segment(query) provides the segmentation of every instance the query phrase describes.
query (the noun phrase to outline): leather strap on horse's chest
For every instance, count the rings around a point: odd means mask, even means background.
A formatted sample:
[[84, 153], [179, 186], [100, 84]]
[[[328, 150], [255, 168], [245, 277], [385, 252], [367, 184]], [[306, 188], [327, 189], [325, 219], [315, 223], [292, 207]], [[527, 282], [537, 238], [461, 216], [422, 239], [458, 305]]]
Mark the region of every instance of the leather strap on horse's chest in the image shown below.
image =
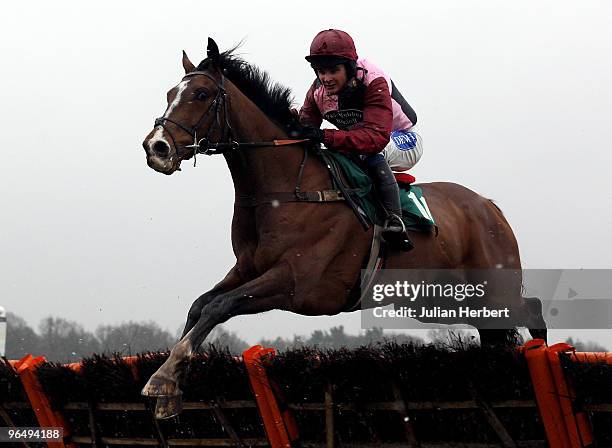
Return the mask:
[[273, 205], [282, 203], [295, 202], [317, 203], [336, 202], [346, 201], [343, 194], [340, 190], [323, 190], [319, 191], [295, 192], [283, 192], [271, 193], [249, 196], [237, 196], [234, 204], [240, 207], [256, 207], [262, 205]]

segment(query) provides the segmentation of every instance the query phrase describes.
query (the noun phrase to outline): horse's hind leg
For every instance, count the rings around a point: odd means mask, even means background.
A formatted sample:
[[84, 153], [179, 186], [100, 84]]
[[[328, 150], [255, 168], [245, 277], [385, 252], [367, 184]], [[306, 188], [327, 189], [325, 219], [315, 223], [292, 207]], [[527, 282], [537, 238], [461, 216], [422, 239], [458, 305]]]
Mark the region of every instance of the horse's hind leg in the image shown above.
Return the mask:
[[546, 323], [543, 317], [542, 307], [542, 303], [540, 299], [535, 297], [524, 298], [527, 312], [526, 321], [527, 327], [532, 338], [537, 339], [543, 339], [546, 343], [547, 339], [547, 330]]
[[512, 347], [520, 345], [521, 337], [516, 329], [487, 329], [477, 328], [480, 337], [481, 347]]
[[[521, 319], [517, 322], [518, 326], [526, 326], [532, 338], [547, 341], [547, 330], [546, 323], [543, 317], [542, 306], [541, 300], [536, 297], [528, 297], [523, 299], [525, 303], [519, 312]], [[520, 336], [515, 329], [486, 329], [478, 328], [482, 346], [504, 345], [517, 345], [520, 341]]]

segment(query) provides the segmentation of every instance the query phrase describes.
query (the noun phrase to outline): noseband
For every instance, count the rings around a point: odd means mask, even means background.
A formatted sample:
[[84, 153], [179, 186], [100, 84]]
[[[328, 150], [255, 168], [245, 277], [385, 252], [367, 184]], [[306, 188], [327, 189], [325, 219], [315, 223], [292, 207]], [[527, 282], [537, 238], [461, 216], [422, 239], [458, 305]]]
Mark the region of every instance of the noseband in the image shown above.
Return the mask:
[[[290, 140], [279, 140], [256, 142], [239, 142], [233, 139], [231, 125], [229, 121], [227, 94], [224, 84], [225, 78], [222, 73], [219, 82], [208, 72], [204, 71], [193, 71], [185, 75], [182, 80], [196, 76], [204, 76], [214, 82], [217, 88], [217, 93], [210, 106], [192, 128], [164, 116], [155, 119], [154, 125], [162, 127], [169, 135], [176, 149], [179, 158], [194, 155], [194, 167], [196, 154], [202, 154], [209, 155], [222, 154], [229, 150], [238, 150], [242, 148], [255, 148], [260, 147], [283, 146], [306, 142], [308, 139]], [[193, 138], [193, 144], [179, 147], [172, 133], [167, 127], [167, 123], [173, 124]], [[203, 138], [198, 138], [197, 130], [206, 118], [211, 114], [215, 116], [215, 120], [211, 122]], [[212, 142], [209, 138], [215, 122], [219, 126], [222, 136], [219, 142]], [[221, 111], [224, 115], [224, 127], [221, 123]]]

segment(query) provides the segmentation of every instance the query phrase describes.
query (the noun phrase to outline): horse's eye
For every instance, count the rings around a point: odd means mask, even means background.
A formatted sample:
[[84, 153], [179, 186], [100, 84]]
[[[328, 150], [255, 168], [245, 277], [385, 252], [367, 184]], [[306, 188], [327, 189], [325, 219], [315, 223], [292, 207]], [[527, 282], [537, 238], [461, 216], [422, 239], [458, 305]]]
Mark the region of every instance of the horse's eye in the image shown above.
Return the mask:
[[208, 96], [207, 92], [201, 91], [199, 92], [198, 92], [196, 96], [197, 100], [202, 101], [206, 100]]

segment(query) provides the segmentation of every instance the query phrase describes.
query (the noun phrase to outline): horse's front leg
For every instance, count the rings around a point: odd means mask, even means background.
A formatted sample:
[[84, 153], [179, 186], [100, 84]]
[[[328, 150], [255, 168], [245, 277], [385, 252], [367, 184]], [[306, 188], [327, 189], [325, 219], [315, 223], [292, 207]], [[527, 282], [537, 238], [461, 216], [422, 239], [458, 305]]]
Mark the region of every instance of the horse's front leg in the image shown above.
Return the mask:
[[202, 310], [206, 305], [218, 295], [225, 292], [230, 291], [244, 284], [244, 280], [240, 275], [236, 264], [228, 273], [225, 277], [210, 290], [200, 296], [193, 302], [187, 315], [185, 327], [181, 336], [181, 339], [190, 331], [200, 318]]
[[[226, 321], [233, 316], [258, 313], [276, 309], [291, 310], [291, 292], [293, 288], [293, 279], [291, 269], [286, 264], [268, 271], [261, 276], [233, 290], [215, 296], [210, 302], [203, 306], [199, 320], [174, 347], [165, 363], [153, 374], [143, 389], [142, 394], [146, 396], [162, 397], [168, 400], [175, 396], [177, 402], [181, 394], [179, 383], [186, 362], [195, 349], [197, 349], [215, 326]], [[158, 407], [156, 414], [156, 418], [168, 418], [179, 412], [179, 405], [176, 403], [166, 409]]]

